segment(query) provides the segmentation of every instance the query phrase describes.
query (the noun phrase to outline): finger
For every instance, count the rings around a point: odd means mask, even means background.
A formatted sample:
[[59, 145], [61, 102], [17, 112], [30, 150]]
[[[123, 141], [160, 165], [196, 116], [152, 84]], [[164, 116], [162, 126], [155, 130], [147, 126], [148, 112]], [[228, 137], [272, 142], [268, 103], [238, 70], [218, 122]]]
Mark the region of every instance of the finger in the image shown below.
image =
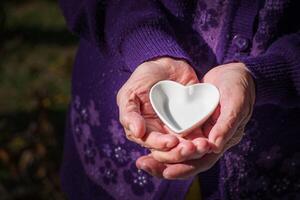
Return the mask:
[[131, 132], [135, 137], [140, 138], [144, 136], [146, 130], [144, 118], [141, 116], [140, 111], [140, 103], [133, 93], [125, 92], [119, 92], [117, 96], [117, 101], [119, 108], [119, 118], [121, 123], [124, 127], [126, 129], [130, 130]]
[[195, 84], [199, 83], [199, 81], [196, 75], [197, 74], [193, 74], [191, 78], [185, 83], [183, 84], [186, 85], [186, 86]]
[[211, 129], [208, 135], [209, 141], [214, 144], [213, 148], [213, 152], [218, 153], [219, 153], [223, 150], [224, 146], [226, 143], [235, 132], [240, 122], [239, 115], [241, 109], [238, 101], [232, 101], [234, 100], [231, 101], [223, 104], [223, 106], [221, 103], [220, 111], [220, 115], [215, 124]]
[[173, 148], [169, 151], [161, 151], [153, 150], [151, 154], [154, 159], [160, 162], [167, 163], [174, 163], [181, 162], [185, 160], [189, 159], [193, 156], [197, 149], [196, 148], [194, 144], [190, 141], [182, 140], [184, 141], [180, 141], [180, 142], [177, 146]]
[[[201, 128], [196, 128], [190, 132], [185, 134], [185, 136], [179, 138], [180, 143], [182, 141], [188, 140], [192, 142], [196, 148], [196, 150], [193, 155], [192, 155], [187, 159], [194, 159], [203, 157], [206, 153], [210, 153], [211, 151], [211, 145], [207, 138], [203, 135], [203, 132]], [[174, 134], [176, 134], [166, 126], [164, 126], [164, 129], [168, 132]]]
[[208, 153], [211, 153], [212, 146], [208, 140], [209, 139], [203, 138], [197, 138], [193, 140], [192, 141], [196, 148], [196, 151], [194, 156], [192, 156], [192, 159], [198, 159], [202, 157]]
[[201, 128], [196, 128], [190, 133], [186, 136], [184, 137], [188, 140], [192, 141], [196, 148], [196, 152], [195, 153], [192, 157], [192, 159], [200, 158], [204, 156], [205, 154], [210, 152], [211, 150], [211, 145], [207, 138], [203, 135], [203, 132]]
[[194, 160], [187, 161], [180, 163], [171, 165], [167, 165], [163, 173], [163, 177], [167, 179], [185, 179], [195, 175], [201, 172], [203, 172], [211, 168], [222, 156], [225, 151], [239, 143], [243, 135], [243, 131], [239, 131], [241, 132], [238, 132], [226, 143], [222, 152], [217, 154], [214, 153], [205, 155], [203, 158]]
[[184, 64], [189, 67], [187, 67], [184, 69], [188, 71], [184, 73], [187, 75], [185, 76], [181, 76], [177, 77], [177, 80], [176, 81], [184, 85], [190, 85], [194, 84], [199, 83], [199, 80], [195, 71], [188, 63], [184, 63]]
[[143, 156], [137, 159], [136, 164], [137, 168], [138, 168], [154, 176], [161, 178], [163, 177], [162, 174], [164, 170], [166, 167], [166, 165], [155, 160], [152, 156], [148, 155], [144, 156]]
[[127, 138], [132, 141], [139, 144], [144, 147], [151, 149], [159, 150], [162, 151], [166, 151], [176, 146], [179, 142], [179, 141], [176, 136], [170, 135], [169, 135], [158, 132], [153, 131], [149, 133], [146, 133], [143, 138], [135, 138], [129, 130], [125, 130]]
[[167, 166], [163, 172], [163, 177], [167, 179], [186, 179], [199, 173], [207, 170], [211, 168], [217, 161], [221, 156], [221, 154], [209, 154], [203, 157], [204, 158], [194, 160], [186, 161], [181, 163], [170, 165]]
[[202, 125], [203, 134], [207, 139], [208, 137], [208, 136], [211, 130], [216, 123], [218, 118], [219, 118], [220, 114], [220, 105], [218, 105], [216, 109], [208, 120]]

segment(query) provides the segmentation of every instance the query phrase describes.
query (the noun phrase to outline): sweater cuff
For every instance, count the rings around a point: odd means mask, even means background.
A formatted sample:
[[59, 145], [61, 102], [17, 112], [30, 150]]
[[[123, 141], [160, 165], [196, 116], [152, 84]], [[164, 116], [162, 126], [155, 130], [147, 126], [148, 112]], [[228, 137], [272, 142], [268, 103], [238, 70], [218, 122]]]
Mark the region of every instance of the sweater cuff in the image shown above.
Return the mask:
[[289, 90], [291, 83], [289, 78], [290, 74], [289, 68], [287, 66], [288, 64], [284, 56], [276, 54], [266, 54], [261, 56], [253, 57], [249, 57], [239, 60], [246, 65], [253, 77], [255, 82], [256, 88], [256, 104], [259, 105], [269, 103], [277, 103], [282, 100], [289, 95]]
[[125, 38], [121, 44], [121, 54], [126, 64], [133, 73], [137, 66], [146, 61], [148, 61], [154, 58], [167, 56], [179, 59], [184, 59], [191, 64], [191, 60], [182, 48], [178, 44], [174, 38], [176, 38], [171, 34], [167, 32], [164, 28], [157, 25], [148, 24], [137, 28], [130, 32]]

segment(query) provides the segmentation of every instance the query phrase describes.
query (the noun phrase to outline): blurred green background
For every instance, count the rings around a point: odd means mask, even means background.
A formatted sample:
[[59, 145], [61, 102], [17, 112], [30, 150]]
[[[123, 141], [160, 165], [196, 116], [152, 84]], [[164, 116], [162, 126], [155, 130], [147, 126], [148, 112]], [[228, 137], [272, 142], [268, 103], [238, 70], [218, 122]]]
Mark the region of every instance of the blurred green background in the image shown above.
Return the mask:
[[66, 199], [60, 190], [59, 171], [62, 155], [65, 117], [70, 95], [70, 77], [72, 64], [78, 40], [68, 32], [62, 15], [56, 0], [1, 0], [0, 5], [0, 196], [0, 200], [20, 199], [24, 200], [43, 199]]

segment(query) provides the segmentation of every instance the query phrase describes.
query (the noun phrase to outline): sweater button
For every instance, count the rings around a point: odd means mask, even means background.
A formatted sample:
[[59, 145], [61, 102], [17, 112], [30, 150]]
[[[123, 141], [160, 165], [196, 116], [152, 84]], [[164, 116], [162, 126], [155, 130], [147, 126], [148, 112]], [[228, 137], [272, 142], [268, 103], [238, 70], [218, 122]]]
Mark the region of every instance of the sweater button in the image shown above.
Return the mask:
[[241, 52], [247, 50], [249, 46], [249, 41], [248, 39], [243, 37], [239, 35], [235, 35], [233, 38], [233, 43], [235, 47], [236, 47], [239, 52]]

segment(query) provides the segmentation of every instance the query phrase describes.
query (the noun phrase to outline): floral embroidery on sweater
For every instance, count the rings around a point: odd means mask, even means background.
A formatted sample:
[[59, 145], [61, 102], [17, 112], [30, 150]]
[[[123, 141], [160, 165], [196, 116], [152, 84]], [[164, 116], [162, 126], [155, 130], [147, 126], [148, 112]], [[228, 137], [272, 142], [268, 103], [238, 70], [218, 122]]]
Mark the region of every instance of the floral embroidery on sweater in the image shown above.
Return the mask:
[[[123, 130], [119, 123], [116, 119], [111, 119], [109, 125], [104, 129], [101, 128], [101, 124], [99, 118], [99, 113], [96, 102], [91, 99], [85, 103], [79, 96], [75, 96], [74, 101], [72, 102], [70, 111], [71, 117], [71, 123], [72, 131], [77, 148], [84, 167], [87, 174], [93, 181], [114, 194], [116, 199], [122, 199], [126, 193], [131, 192], [133, 196], [147, 198], [150, 196], [159, 182], [154, 182], [154, 178], [146, 173], [136, 168], [135, 164], [135, 160], [143, 154], [140, 149], [128, 148], [128, 142], [125, 138]], [[98, 132], [103, 131], [102, 135], [104, 140], [108, 140], [105, 144], [98, 146], [94, 138], [93, 134]]]
[[[295, 169], [299, 169], [300, 165], [300, 153], [297, 152], [287, 157], [283, 157], [283, 150], [280, 146], [275, 144], [256, 154], [253, 152], [259, 152], [257, 148], [260, 148], [255, 140], [259, 139], [262, 133], [259, 130], [261, 125], [255, 120], [251, 120], [247, 127], [249, 127], [241, 143], [224, 154], [222, 161], [224, 164], [225, 168], [223, 173], [221, 179], [228, 188], [230, 199], [285, 199], [298, 199], [300, 190], [300, 180], [296, 178], [299, 177], [299, 172]], [[275, 173], [277, 177], [273, 177]], [[252, 161], [256, 158], [255, 162]]]

